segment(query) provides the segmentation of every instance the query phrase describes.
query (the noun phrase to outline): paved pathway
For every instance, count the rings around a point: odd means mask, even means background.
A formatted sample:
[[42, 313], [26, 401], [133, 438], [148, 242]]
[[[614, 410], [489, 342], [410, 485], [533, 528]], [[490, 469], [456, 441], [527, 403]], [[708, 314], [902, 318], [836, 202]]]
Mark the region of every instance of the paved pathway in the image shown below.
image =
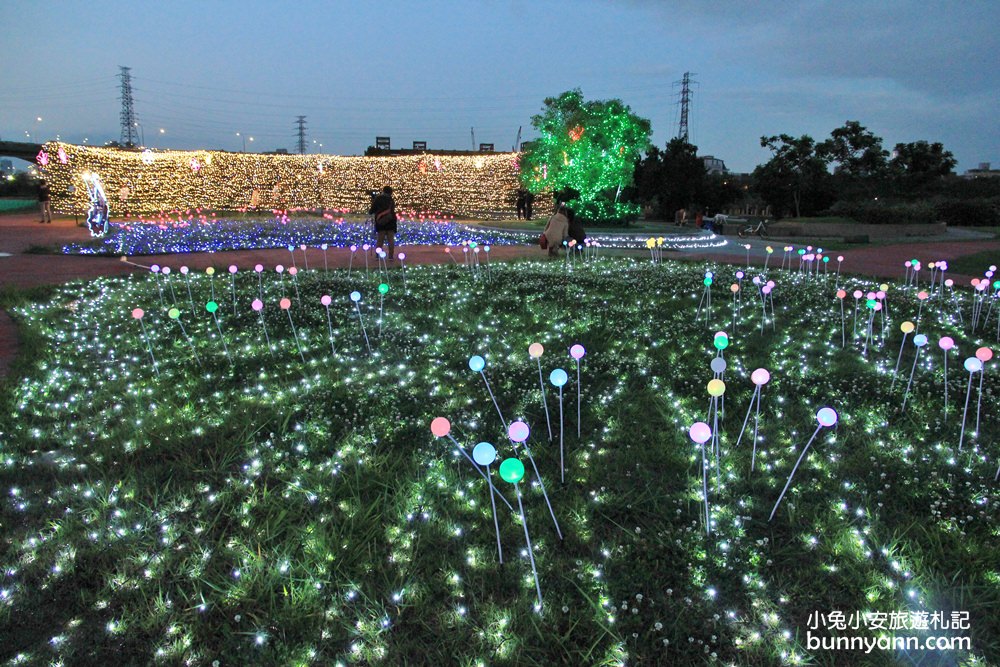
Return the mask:
[[[66, 243], [83, 241], [89, 238], [89, 231], [75, 224], [73, 219], [63, 217], [50, 224], [39, 224], [35, 214], [0, 215], [0, 287], [26, 288], [42, 285], [56, 285], [78, 279], [89, 279], [106, 275], [122, 275], [146, 269], [123, 263], [117, 258], [52, 254], [36, 254], [29, 251], [34, 247], [56, 248]], [[831, 253], [845, 256], [843, 271], [883, 278], [902, 278], [904, 261], [914, 257], [922, 261], [951, 260], [985, 250], [996, 250], [1000, 260], [1000, 240], [958, 240], [969, 236], [958, 231], [931, 243], [904, 243], [896, 245], [867, 247]], [[134, 259], [138, 263], [176, 267], [183, 264], [195, 269], [228, 267], [231, 263], [246, 268], [258, 263], [270, 266], [289, 263], [289, 253], [284, 249], [162, 255]], [[801, 246], [805, 239], [789, 243], [780, 241], [748, 240], [729, 237], [729, 246], [708, 252], [690, 251], [671, 253], [671, 256], [712, 260], [740, 264], [746, 261], [746, 252], [741, 244], [751, 244], [751, 264], [763, 265], [766, 245], [776, 248], [770, 264], [780, 263], [781, 248], [787, 245]], [[4, 377], [17, 352], [17, 329], [6, 312], [0, 311], [0, 378]], [[403, 246], [407, 264], [445, 263], [450, 261], [442, 246]], [[490, 255], [492, 261], [544, 257], [544, 253], [535, 246], [493, 246]], [[330, 268], [346, 268], [350, 261], [350, 250], [331, 248], [326, 255]], [[310, 248], [308, 257], [310, 266], [323, 266], [323, 251]], [[956, 280], [967, 284], [971, 276], [953, 276]], [[628, 251], [642, 257], [646, 251]]]

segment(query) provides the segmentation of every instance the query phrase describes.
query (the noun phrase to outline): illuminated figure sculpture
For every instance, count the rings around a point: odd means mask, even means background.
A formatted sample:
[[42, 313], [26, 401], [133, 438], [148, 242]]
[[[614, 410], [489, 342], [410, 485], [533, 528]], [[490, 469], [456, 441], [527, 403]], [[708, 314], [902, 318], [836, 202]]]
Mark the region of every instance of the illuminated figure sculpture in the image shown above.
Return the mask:
[[109, 208], [106, 195], [99, 178], [96, 174], [84, 174], [83, 179], [86, 185], [91, 204], [86, 217], [86, 222], [92, 236], [102, 236], [107, 233], [109, 218]]

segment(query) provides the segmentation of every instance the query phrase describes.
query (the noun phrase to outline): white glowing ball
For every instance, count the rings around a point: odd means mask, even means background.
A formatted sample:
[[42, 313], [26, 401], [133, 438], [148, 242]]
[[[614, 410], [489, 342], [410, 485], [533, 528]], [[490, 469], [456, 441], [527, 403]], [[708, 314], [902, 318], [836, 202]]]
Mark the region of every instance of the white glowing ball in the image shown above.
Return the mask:
[[978, 372], [982, 370], [983, 366], [983, 362], [979, 359], [975, 357], [968, 357], [964, 362], [964, 366], [967, 371], [971, 373]]
[[838, 414], [833, 408], [825, 407], [818, 410], [816, 417], [819, 424], [825, 427], [830, 427], [836, 424], [838, 420]]
[[689, 436], [694, 443], [703, 444], [711, 438], [711, 429], [708, 424], [701, 422], [696, 422], [689, 428]]

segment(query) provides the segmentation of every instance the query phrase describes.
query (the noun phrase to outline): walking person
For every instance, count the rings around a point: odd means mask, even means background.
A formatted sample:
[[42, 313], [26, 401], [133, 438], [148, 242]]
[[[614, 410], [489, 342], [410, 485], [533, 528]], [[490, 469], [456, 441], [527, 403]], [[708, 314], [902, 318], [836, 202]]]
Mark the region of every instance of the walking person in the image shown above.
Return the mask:
[[38, 199], [40, 206], [42, 219], [38, 222], [41, 224], [46, 223], [51, 224], [51, 205], [50, 200], [51, 194], [49, 184], [43, 179], [39, 184]]
[[390, 186], [385, 186], [380, 194], [373, 199], [370, 212], [373, 216], [376, 235], [376, 247], [382, 248], [390, 259], [395, 260], [394, 246], [397, 229], [397, 217], [395, 211], [395, 205], [392, 195], [392, 190]]

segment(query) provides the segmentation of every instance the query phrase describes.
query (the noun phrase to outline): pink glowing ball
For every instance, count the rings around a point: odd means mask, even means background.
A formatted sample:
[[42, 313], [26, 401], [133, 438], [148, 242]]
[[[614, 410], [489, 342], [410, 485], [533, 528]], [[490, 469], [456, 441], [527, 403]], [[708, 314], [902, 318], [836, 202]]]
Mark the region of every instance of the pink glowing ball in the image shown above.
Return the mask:
[[155, 264], [154, 264], [150, 266], [150, 268], [151, 272], [156, 273], [157, 273], [161, 270], [160, 269], [159, 265]]
[[263, 302], [259, 299], [255, 299], [252, 303], [252, 308], [253, 310], [258, 312], [262, 310], [263, 308]]
[[856, 299], [860, 299], [863, 294], [860, 290], [855, 290], [853, 293], [853, 297]]
[[846, 291], [842, 289], [838, 290], [837, 289], [836, 297], [840, 299], [844, 299], [846, 296]]
[[929, 296], [927, 292], [926, 291], [922, 291], [917, 294], [918, 299], [921, 300], [926, 300]]
[[304, 251], [308, 248], [307, 247], [305, 244], [303, 244], [299, 246], [302, 251]]
[[254, 268], [255, 272], [259, 273], [263, 272], [264, 268], [262, 264], [256, 264]]
[[284, 298], [280, 300], [279, 304], [280, 308], [284, 310], [288, 310], [291, 306], [291, 302], [289, 298]]
[[751, 375], [751, 381], [758, 386], [764, 386], [770, 379], [770, 375], [769, 371], [763, 368], [757, 368]]
[[184, 275], [187, 275], [189, 270], [187, 266], [183, 266], [180, 268], [180, 272]]
[[350, 248], [351, 252], [353, 253], [357, 251], [358, 247], [357, 245], [351, 245]]
[[876, 298], [877, 294], [873, 291], [870, 291], [865, 295], [867, 299], [872, 300]]
[[325, 307], [329, 307], [329, 306], [332, 302], [332, 298], [328, 295], [323, 295], [321, 298], [321, 302]]
[[582, 358], [585, 354], [585, 350], [583, 346], [578, 344], [574, 344], [570, 349], [570, 354], [572, 358], [578, 360]]
[[765, 285], [762, 289], [762, 293], [766, 295], [771, 293], [773, 287], [769, 285]]
[[167, 275], [169, 275], [171, 271], [170, 267], [163, 267], [162, 272], [162, 274]]
[[239, 268], [235, 265], [230, 265], [229, 268], [229, 272], [232, 274], [236, 274]]
[[446, 436], [450, 433], [450, 421], [443, 417], [437, 417], [431, 421], [431, 430], [433, 435], [440, 438]]
[[398, 256], [399, 260], [405, 260], [406, 256], [405, 253], [400, 252], [397, 256]]
[[132, 312], [132, 314], [133, 318], [138, 319], [142, 319], [144, 315], [144, 313], [143, 309], [139, 308], [135, 308]]
[[838, 256], [837, 259], [838, 262], [840, 262], [844, 261], [844, 257], [842, 256]]
[[816, 417], [819, 424], [825, 427], [830, 427], [836, 424], [839, 417], [836, 411], [832, 408], [828, 407], [824, 407], [818, 411]]
[[515, 421], [509, 426], [508, 433], [510, 439], [515, 442], [523, 442], [527, 440], [530, 431], [528, 425], [521, 421]]
[[954, 347], [955, 343], [951, 337], [946, 336], [939, 339], [939, 346], [943, 351], [948, 351]]
[[371, 246], [367, 243], [363, 245], [362, 248], [366, 253], [371, 247]]
[[280, 274], [284, 272], [284, 268], [283, 265], [279, 264], [275, 267], [276, 272]]
[[880, 290], [881, 291], [876, 292], [876, 298], [880, 300], [884, 300], [886, 296], [886, 294], [884, 291]]
[[529, 345], [528, 351], [531, 358], [537, 359], [541, 357], [544, 351], [544, 347], [539, 343], [533, 343]]
[[730, 288], [731, 292], [735, 295], [739, 290], [739, 285], [735, 283], [733, 283]]
[[975, 356], [984, 363], [992, 359], [993, 355], [993, 351], [987, 347], [981, 347], [976, 350]]
[[696, 422], [689, 428], [689, 436], [694, 443], [703, 444], [711, 438], [712, 433], [709, 425], [703, 422]]
[[297, 267], [292, 267], [288, 269], [289, 274], [293, 276], [297, 275], [298, 270]]

